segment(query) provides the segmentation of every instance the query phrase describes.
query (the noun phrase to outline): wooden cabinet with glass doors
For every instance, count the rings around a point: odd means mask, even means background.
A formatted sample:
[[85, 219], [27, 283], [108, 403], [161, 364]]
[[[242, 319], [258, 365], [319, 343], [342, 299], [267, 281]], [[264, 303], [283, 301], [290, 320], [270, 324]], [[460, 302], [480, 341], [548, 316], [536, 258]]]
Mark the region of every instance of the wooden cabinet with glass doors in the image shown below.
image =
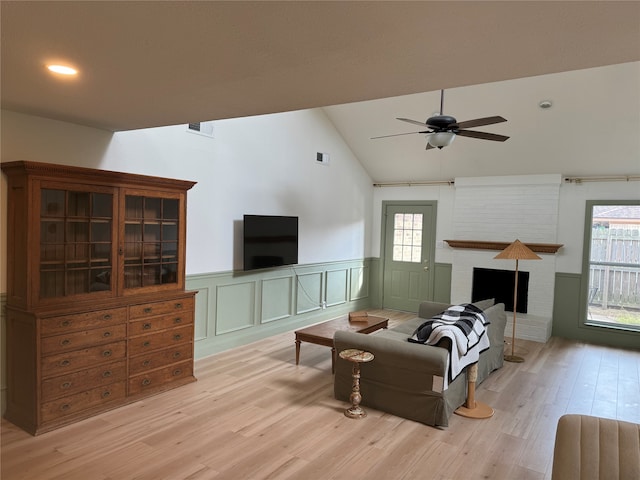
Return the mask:
[[33, 162], [8, 162], [1, 165], [8, 183], [7, 254], [7, 419], [33, 434], [45, 432], [153, 394], [193, 381], [194, 292], [185, 291], [186, 196], [195, 182]]

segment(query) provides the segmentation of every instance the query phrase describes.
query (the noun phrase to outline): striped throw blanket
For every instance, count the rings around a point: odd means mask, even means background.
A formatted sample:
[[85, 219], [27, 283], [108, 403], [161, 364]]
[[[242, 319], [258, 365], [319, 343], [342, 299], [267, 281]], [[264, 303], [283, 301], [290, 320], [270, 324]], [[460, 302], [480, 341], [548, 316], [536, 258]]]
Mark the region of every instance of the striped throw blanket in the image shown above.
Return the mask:
[[473, 304], [454, 305], [445, 311], [422, 323], [408, 340], [411, 342], [434, 346], [438, 345], [445, 338], [449, 339], [450, 351], [448, 362], [448, 374], [444, 380], [444, 389], [461, 373], [464, 368], [478, 361], [480, 353], [488, 349], [490, 345], [486, 331], [486, 327], [489, 323], [481, 310]]

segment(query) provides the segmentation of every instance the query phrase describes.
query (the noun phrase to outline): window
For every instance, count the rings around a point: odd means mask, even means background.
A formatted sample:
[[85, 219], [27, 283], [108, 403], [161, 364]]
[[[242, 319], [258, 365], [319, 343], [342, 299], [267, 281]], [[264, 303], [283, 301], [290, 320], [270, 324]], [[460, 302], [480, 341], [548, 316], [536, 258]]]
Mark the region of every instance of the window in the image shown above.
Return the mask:
[[587, 270], [588, 275], [587, 308], [586, 323], [621, 328], [636, 329], [640, 330], [640, 202], [602, 202], [592, 201], [587, 204], [586, 234], [588, 250]]
[[394, 216], [393, 256], [393, 261], [420, 263], [422, 255], [422, 236], [423, 214], [401, 213], [396, 213]]

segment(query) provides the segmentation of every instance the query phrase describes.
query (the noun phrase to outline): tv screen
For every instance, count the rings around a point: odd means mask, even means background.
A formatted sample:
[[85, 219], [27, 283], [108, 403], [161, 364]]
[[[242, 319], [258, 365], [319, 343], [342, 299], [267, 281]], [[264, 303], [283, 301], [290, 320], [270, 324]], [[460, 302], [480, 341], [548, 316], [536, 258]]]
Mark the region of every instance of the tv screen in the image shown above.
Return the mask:
[[244, 233], [243, 248], [244, 270], [250, 270], [289, 265], [298, 263], [298, 217], [286, 216], [256, 215], [244, 215]]

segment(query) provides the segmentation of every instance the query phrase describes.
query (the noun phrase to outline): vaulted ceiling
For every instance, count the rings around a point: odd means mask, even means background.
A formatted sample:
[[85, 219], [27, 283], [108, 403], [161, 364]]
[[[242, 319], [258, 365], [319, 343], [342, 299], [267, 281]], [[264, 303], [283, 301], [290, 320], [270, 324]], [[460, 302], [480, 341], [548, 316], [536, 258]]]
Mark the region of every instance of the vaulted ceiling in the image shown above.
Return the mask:
[[[367, 124], [371, 104], [365, 104], [358, 119], [345, 107], [327, 108], [327, 113], [364, 163], [372, 154], [357, 137], [406, 132], [393, 117], [406, 116], [422, 120], [439, 108], [438, 89], [450, 90], [445, 108], [461, 120], [490, 115], [511, 115], [502, 102], [479, 101], [485, 84], [640, 61], [640, 2], [512, 1], [333, 2], [115, 1], [88, 2], [70, 1], [29, 2], [1, 1], [1, 86], [2, 108], [115, 131], [236, 117], [403, 97], [379, 111], [381, 123]], [[55, 78], [45, 70], [46, 63], [69, 63], [80, 71], [75, 79]], [[366, 165], [374, 179], [404, 179], [412, 172], [377, 173], [375, 162]], [[509, 134], [509, 123], [495, 126], [490, 132]], [[399, 142], [379, 140], [375, 148], [391, 148]], [[479, 86], [473, 98], [460, 87]], [[527, 99], [533, 111], [542, 92]], [[374, 110], [394, 100], [380, 100]], [[423, 151], [424, 138], [415, 143]]]

